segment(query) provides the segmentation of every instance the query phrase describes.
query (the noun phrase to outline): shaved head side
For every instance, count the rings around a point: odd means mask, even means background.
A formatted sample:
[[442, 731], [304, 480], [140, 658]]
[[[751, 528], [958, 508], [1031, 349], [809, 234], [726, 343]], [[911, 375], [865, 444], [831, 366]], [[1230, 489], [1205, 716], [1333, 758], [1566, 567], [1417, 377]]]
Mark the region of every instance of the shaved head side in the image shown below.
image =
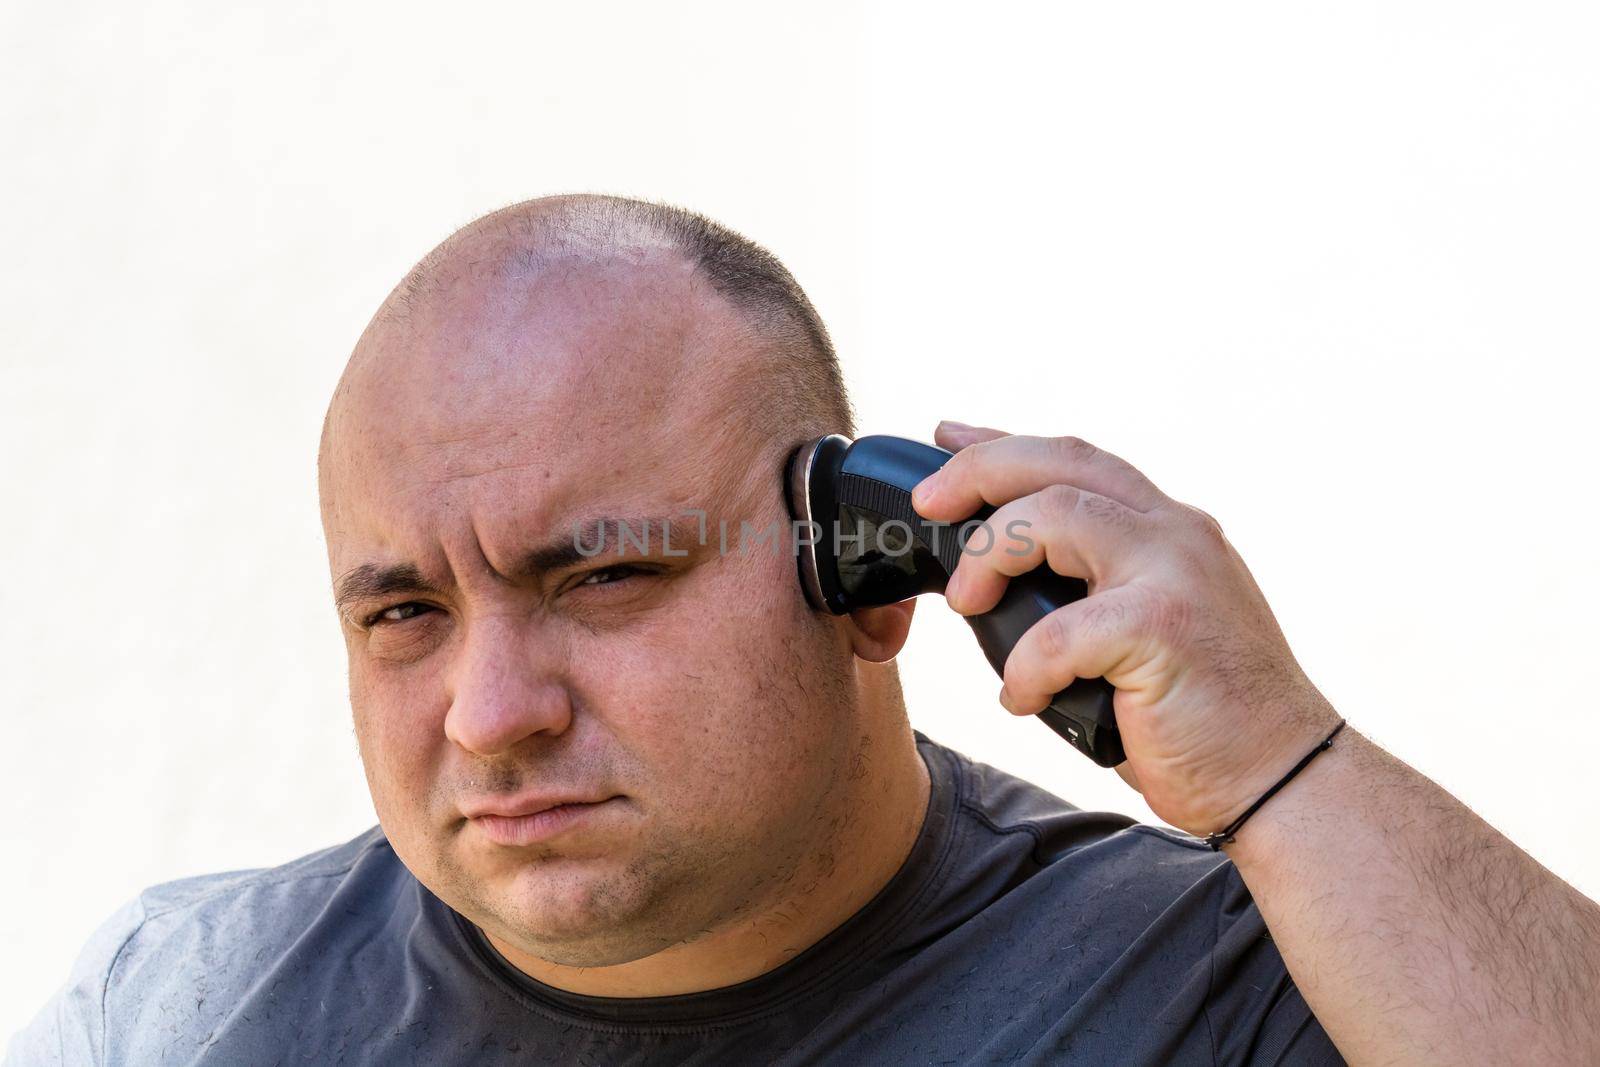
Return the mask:
[[681, 260], [739, 312], [751, 329], [751, 360], [723, 368], [740, 403], [737, 415], [769, 436], [791, 442], [829, 432], [855, 436], [856, 418], [831, 338], [818, 312], [794, 277], [775, 255], [757, 243], [699, 213], [664, 203], [596, 194], [570, 194], [526, 200], [481, 217], [456, 232], [426, 256], [402, 280], [375, 316], [373, 326], [406, 329], [414, 317], [461, 284], [482, 284], [486, 272], [498, 287], [534, 287], [549, 272], [583, 264], [644, 261], [665, 255]]

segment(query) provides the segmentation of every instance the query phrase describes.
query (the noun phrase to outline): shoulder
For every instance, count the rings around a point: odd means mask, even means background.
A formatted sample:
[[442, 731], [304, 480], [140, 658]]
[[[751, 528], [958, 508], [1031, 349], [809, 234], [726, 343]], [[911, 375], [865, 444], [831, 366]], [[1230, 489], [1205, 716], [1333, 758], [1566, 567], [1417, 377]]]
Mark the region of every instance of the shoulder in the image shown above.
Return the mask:
[[1260, 920], [1231, 860], [1192, 836], [1163, 827], [1143, 824], [1121, 813], [1081, 810], [1045, 788], [919, 736], [919, 747], [946, 796], [945, 807], [954, 823], [953, 882], [964, 889], [955, 896], [1020, 918], [1052, 912], [1072, 926], [1091, 921], [1098, 944], [1127, 943], [1155, 927], [1170, 932], [1180, 928], [1195, 952], [1214, 942], [1225, 927], [1241, 921], [1256, 929]]
[[978, 929], [990, 951], [1002, 950], [1008, 972], [1059, 974], [1064, 985], [1059, 1018], [1104, 1024], [1111, 1019], [1141, 1020], [1152, 1040], [1175, 1034], [1204, 1034], [1203, 1044], [1222, 1060], [1340, 1061], [1295, 988], [1252, 897], [1230, 858], [1188, 834], [1139, 822], [1123, 814], [1080, 810], [1047, 789], [919, 737], [919, 744], [932, 769], [936, 759], [945, 769], [960, 841], [959, 875], [945, 895], [962, 927]]
[[958, 816], [992, 839], [1018, 835], [1027, 842], [1031, 859], [1043, 866], [1069, 859], [1109, 864], [1130, 863], [1148, 872], [1148, 868], [1177, 868], [1191, 875], [1230, 866], [1229, 859], [1190, 835], [1164, 827], [1140, 823], [1129, 816], [1115, 812], [1082, 810], [1044, 787], [919, 736], [919, 746], [928, 760], [938, 760], [946, 767]]
[[374, 826], [351, 840], [301, 856], [280, 866], [211, 873], [178, 879], [151, 886], [141, 891], [135, 902], [143, 913], [145, 926], [167, 922], [182, 923], [185, 918], [217, 913], [258, 903], [268, 898], [285, 904], [298, 899], [313, 898], [328, 891], [331, 881], [343, 877], [365, 860], [369, 861], [391, 851], [380, 827]]
[[408, 875], [377, 826], [348, 841], [274, 867], [203, 875], [159, 884], [144, 890], [137, 899], [139, 921], [113, 959], [106, 975], [106, 1011], [113, 1018], [122, 998], [142, 1004], [152, 1001], [157, 990], [203, 983], [215, 994], [225, 994], [229, 983], [261, 970], [262, 963], [282, 955], [341, 899], [341, 921], [349, 922], [373, 911], [385, 896], [402, 890]]
[[67, 982], [9, 1048], [7, 1063], [101, 1063], [106, 1057], [107, 1037], [135, 1024], [140, 1014], [179, 1002], [226, 1004], [233, 985], [249, 981], [265, 961], [284, 953], [338, 897], [360, 883], [358, 896], [370, 902], [373, 894], [401, 889], [405, 872], [377, 826], [348, 841], [304, 856], [279, 866], [208, 874], [169, 881], [146, 888], [111, 915], [81, 949]]

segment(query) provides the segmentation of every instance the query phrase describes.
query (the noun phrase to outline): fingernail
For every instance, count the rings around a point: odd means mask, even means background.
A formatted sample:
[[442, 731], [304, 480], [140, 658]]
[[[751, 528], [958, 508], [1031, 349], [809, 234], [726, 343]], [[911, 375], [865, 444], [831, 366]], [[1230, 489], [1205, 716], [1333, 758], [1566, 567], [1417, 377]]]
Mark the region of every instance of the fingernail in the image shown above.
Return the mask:
[[913, 504], [918, 507], [925, 506], [934, 494], [936, 474], [930, 474], [915, 486], [912, 492]]
[[959, 421], [946, 419], [940, 421], [939, 427], [949, 429], [960, 431], [974, 429], [971, 425]]

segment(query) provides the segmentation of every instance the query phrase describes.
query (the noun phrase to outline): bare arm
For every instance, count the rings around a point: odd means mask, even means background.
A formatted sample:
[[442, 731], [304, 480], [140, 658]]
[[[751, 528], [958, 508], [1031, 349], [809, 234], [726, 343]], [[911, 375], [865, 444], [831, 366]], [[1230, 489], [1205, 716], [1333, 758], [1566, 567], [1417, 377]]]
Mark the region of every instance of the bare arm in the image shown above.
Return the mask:
[[[913, 504], [929, 519], [959, 522], [984, 502], [997, 505], [986, 541], [1007, 550], [963, 555], [945, 595], [963, 615], [987, 611], [997, 603], [1009, 578], [1041, 566], [1088, 581], [1089, 596], [1049, 614], [1024, 634], [1006, 661], [1001, 703], [1015, 714], [1033, 714], [1076, 678], [1104, 677], [1116, 687], [1115, 710], [1128, 758], [1118, 771], [1166, 822], [1201, 837], [1228, 826], [1334, 727], [1340, 717], [1303, 673], [1246, 565], [1209, 514], [1169, 498], [1130, 464], [1079, 439], [1013, 436], [997, 430], [941, 426], [935, 440], [958, 453], [920, 488]], [[1358, 1063], [1600, 1063], [1600, 910], [1437, 786], [1351, 728], [1249, 819], [1227, 849], [1260, 909], [1289, 971], [1320, 1023], [1346, 1058]], [[1025, 521], [1030, 545], [1017, 552], [1005, 532]]]
[[1356, 1063], [1600, 1063], [1600, 907], [1551, 873], [1437, 785], [1347, 726], [1334, 745], [1256, 813], [1226, 848], [1252, 892], [1292, 976], [1314, 1013], [1345, 1056]]

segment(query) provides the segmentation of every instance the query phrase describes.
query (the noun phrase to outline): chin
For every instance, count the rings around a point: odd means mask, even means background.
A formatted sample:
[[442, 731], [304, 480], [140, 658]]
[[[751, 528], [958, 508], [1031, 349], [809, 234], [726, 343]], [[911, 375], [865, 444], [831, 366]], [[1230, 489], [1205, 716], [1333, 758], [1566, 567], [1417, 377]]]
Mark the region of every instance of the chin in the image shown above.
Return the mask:
[[478, 899], [493, 919], [493, 927], [514, 944], [550, 962], [572, 966], [602, 966], [631, 961], [667, 946], [660, 937], [640, 936], [641, 931], [662, 929], [648, 884], [626, 870], [598, 861], [555, 861], [536, 863], [479, 888]]
[[488, 933], [529, 955], [561, 966], [598, 967], [631, 962], [678, 944], [704, 929], [710, 918], [704, 912], [704, 869], [684, 865], [681, 849], [617, 849], [601, 855], [531, 854], [463, 849], [457, 839], [434, 852], [425, 883], [440, 899]]
[[670, 946], [653, 940], [625, 938], [607, 934], [589, 940], [548, 942], [541, 941], [515, 942], [520, 950], [546, 963], [573, 969], [592, 969], [619, 966], [640, 960]]

